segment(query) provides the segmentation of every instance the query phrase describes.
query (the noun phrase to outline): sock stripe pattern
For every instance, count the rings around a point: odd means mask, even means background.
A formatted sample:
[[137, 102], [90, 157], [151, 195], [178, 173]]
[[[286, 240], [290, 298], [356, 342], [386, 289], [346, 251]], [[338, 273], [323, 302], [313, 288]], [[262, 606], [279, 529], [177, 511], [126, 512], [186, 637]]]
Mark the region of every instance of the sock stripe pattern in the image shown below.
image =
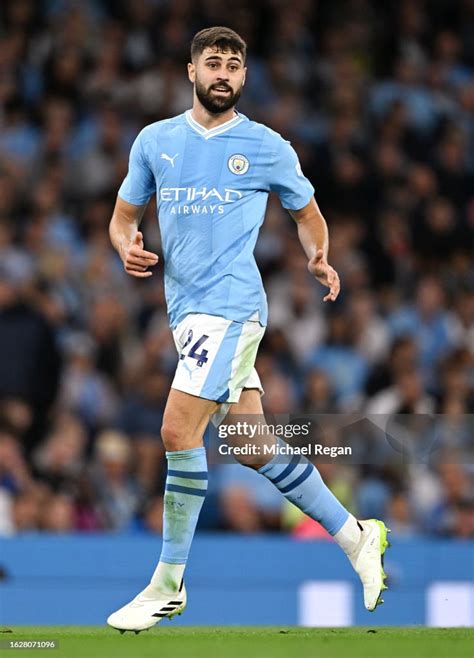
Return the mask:
[[208, 476], [206, 454], [204, 447], [187, 450], [167, 452], [168, 469], [165, 488], [164, 499], [163, 526], [163, 541], [160, 561], [170, 564], [186, 564], [198, 519], [207, 490], [208, 482]]
[[205, 497], [206, 493], [206, 489], [200, 489], [184, 486], [172, 484], [167, 484], [165, 490], [170, 492], [174, 492], [186, 494], [190, 495], [201, 496]]
[[[263, 475], [273, 483], [285, 497], [310, 517], [318, 522], [332, 535], [336, 534], [347, 520], [349, 513], [324, 483], [317, 469], [306, 457], [295, 455], [289, 463], [282, 463], [282, 457], [277, 454], [270, 461], [257, 471]], [[287, 444], [281, 439], [277, 439], [280, 444]]]
[[[178, 470], [172, 469], [168, 469], [167, 475], [170, 477], [187, 478], [191, 477], [189, 471]], [[192, 478], [202, 480], [208, 480], [208, 472], [206, 471], [199, 472], [199, 471], [192, 472]]]
[[273, 478], [269, 477], [269, 478], [275, 485], [289, 475], [296, 467], [300, 462], [301, 456], [295, 455], [287, 466], [277, 477]]
[[280, 488], [281, 493], [285, 494], [290, 492], [301, 484], [310, 476], [312, 472], [315, 467], [310, 463], [308, 462], [303, 472], [293, 481], [285, 487]]

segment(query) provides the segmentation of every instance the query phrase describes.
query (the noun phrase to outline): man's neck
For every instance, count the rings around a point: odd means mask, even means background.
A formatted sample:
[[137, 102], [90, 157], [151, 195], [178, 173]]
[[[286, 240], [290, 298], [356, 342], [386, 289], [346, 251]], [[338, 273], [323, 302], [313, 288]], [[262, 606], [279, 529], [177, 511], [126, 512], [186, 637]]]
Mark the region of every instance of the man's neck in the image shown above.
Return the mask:
[[225, 123], [235, 117], [237, 113], [235, 111], [233, 107], [222, 113], [214, 114], [208, 111], [199, 103], [194, 103], [191, 112], [192, 118], [204, 128], [209, 130]]

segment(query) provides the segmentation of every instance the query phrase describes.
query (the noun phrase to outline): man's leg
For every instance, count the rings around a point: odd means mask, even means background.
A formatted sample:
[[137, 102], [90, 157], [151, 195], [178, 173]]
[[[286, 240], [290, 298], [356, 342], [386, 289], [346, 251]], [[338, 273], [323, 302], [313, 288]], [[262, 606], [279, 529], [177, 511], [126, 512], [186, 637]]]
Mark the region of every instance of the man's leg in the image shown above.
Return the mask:
[[[351, 529], [351, 540], [355, 543], [359, 542], [361, 532], [354, 517], [345, 509], [324, 483], [317, 469], [309, 460], [302, 456], [292, 458], [286, 463], [282, 462], [281, 457], [269, 455], [258, 457], [259, 461], [252, 463], [249, 459], [246, 464], [256, 470], [274, 484], [284, 496], [310, 517], [318, 521], [331, 535], [335, 536], [347, 522]], [[259, 391], [255, 389], [242, 391], [239, 402], [230, 408], [226, 421], [232, 423], [232, 418], [246, 419], [249, 424], [265, 424], [265, 420]], [[273, 444], [278, 438], [265, 436], [261, 439], [269, 444]]]
[[163, 541], [160, 559], [147, 590], [151, 595], [156, 590], [172, 593], [177, 591], [180, 586], [198, 519], [207, 490], [207, 465], [205, 449], [203, 445], [203, 436], [211, 414], [218, 408], [216, 403], [171, 388], [165, 410], [161, 433], [166, 452], [168, 467], [164, 497], [163, 530]]
[[137, 632], [150, 628], [163, 618], [180, 614], [186, 604], [186, 593], [183, 582], [183, 575], [201, 508], [207, 491], [207, 465], [203, 437], [210, 416], [217, 408], [218, 404], [171, 388], [165, 410], [162, 427], [162, 436], [166, 451], [168, 466], [164, 498], [163, 531], [163, 541], [160, 559], [148, 586], [130, 602], [109, 616], [107, 623], [122, 632], [129, 630]]
[[[255, 469], [276, 486], [283, 495], [306, 514], [320, 523], [331, 534], [347, 555], [361, 578], [364, 588], [364, 598], [367, 609], [372, 610], [381, 602], [380, 593], [387, 588], [384, 584], [385, 574], [383, 570], [383, 554], [387, 545], [386, 534], [387, 530], [382, 522], [374, 520], [360, 522], [346, 510], [324, 483], [316, 467], [305, 456], [295, 456], [287, 463], [282, 463], [281, 457], [276, 456], [262, 457], [260, 463], [253, 463], [246, 457], [237, 457], [242, 463]], [[242, 391], [239, 402], [231, 407], [225, 422], [232, 423], [232, 417], [254, 424], [265, 422], [259, 391], [255, 389]], [[279, 439], [267, 436], [262, 441], [273, 443]], [[243, 436], [237, 440], [241, 443], [245, 441], [257, 441]]]

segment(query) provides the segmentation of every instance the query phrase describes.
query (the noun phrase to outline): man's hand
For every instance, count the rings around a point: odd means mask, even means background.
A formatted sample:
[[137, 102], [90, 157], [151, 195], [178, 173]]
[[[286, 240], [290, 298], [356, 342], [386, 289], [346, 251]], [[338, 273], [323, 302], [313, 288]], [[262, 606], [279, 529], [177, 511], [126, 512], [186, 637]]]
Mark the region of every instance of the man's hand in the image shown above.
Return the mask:
[[137, 231], [133, 240], [125, 244], [120, 244], [120, 253], [124, 266], [125, 271], [129, 274], [136, 277], [143, 278], [151, 276], [152, 272], [146, 269], [157, 264], [159, 258], [156, 254], [144, 250], [143, 236], [141, 232]]
[[322, 249], [318, 249], [318, 250], [314, 257], [308, 262], [308, 270], [318, 281], [329, 288], [330, 292], [323, 299], [323, 301], [335, 301], [340, 291], [340, 281], [337, 273], [327, 262], [324, 258], [324, 253]]

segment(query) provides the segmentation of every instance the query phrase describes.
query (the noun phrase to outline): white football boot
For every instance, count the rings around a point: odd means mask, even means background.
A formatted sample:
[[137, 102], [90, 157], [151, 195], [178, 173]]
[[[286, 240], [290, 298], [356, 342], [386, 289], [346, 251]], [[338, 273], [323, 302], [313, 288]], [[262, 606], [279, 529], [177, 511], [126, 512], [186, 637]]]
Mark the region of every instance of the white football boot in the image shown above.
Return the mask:
[[387, 587], [384, 582], [387, 576], [384, 570], [384, 555], [386, 548], [390, 546], [386, 536], [390, 531], [381, 520], [372, 519], [359, 522], [363, 529], [360, 540], [356, 547], [348, 556], [352, 565], [362, 581], [364, 596], [364, 604], [367, 610], [374, 611], [376, 607], [384, 602], [380, 595]]
[[141, 631], [149, 629], [166, 617], [170, 619], [177, 615], [181, 615], [186, 606], [187, 599], [185, 586], [182, 580], [179, 591], [175, 594], [167, 594], [158, 592], [151, 595], [148, 587], [137, 595], [134, 599], [108, 617], [107, 622], [110, 626], [118, 630], [122, 633], [126, 631], [133, 631], [137, 634]]

